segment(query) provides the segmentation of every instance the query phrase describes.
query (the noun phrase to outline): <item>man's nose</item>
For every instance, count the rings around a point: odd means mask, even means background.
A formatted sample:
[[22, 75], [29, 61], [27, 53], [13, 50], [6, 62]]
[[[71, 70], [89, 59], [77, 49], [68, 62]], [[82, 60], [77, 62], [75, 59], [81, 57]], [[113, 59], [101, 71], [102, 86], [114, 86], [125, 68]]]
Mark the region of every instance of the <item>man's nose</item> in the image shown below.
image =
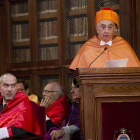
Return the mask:
[[11, 91], [12, 89], [12, 87], [10, 86], [8, 86], [8, 91]]
[[109, 32], [109, 29], [107, 28], [106, 27], [105, 32]]
[[44, 92], [43, 92], [42, 96], [43, 94], [43, 96], [47, 94]]
[[74, 92], [74, 88], [72, 88], [71, 91], [72, 94]]

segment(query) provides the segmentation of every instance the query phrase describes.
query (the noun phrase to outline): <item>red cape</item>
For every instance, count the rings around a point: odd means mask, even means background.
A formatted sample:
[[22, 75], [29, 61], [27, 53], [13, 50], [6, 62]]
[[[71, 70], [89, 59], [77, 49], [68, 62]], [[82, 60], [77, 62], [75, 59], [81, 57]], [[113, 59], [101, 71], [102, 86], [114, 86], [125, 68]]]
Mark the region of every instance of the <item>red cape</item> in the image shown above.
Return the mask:
[[[36, 135], [41, 135], [41, 132], [39, 124], [35, 115], [34, 109], [33, 108], [29, 100], [27, 95], [26, 95], [20, 91], [18, 91], [15, 97], [10, 101], [8, 103], [2, 112], [1, 111], [0, 118], [0, 128], [5, 127], [7, 127], [10, 137], [14, 136], [12, 135], [11, 126], [12, 126], [16, 127], [21, 128]], [[0, 95], [0, 104], [2, 100], [2, 98], [1, 93]]]
[[67, 96], [65, 95], [64, 95], [52, 104], [46, 109], [46, 113], [47, 115], [54, 124], [58, 127], [62, 124], [62, 122], [66, 117], [69, 111], [70, 107], [70, 105], [67, 100]]

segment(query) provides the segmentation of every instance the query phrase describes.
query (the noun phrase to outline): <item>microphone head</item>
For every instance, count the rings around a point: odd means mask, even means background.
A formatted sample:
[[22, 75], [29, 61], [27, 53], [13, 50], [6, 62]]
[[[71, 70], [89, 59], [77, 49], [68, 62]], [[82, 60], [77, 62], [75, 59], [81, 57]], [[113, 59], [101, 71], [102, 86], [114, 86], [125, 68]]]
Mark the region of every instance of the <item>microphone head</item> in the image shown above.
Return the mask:
[[104, 51], [107, 50], [107, 46], [106, 48], [105, 46]]

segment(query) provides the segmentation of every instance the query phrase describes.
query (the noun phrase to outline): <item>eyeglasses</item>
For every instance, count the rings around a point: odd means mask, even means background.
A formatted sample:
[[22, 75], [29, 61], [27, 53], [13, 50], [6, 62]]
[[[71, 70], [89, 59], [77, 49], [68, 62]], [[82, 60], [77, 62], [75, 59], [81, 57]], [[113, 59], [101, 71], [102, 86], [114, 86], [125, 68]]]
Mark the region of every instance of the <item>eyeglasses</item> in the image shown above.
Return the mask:
[[23, 91], [26, 89], [17, 89], [17, 91], [21, 91], [19, 90]]
[[46, 92], [45, 93], [47, 94], [51, 92], [59, 92], [57, 91], [53, 91], [43, 90], [42, 93]]

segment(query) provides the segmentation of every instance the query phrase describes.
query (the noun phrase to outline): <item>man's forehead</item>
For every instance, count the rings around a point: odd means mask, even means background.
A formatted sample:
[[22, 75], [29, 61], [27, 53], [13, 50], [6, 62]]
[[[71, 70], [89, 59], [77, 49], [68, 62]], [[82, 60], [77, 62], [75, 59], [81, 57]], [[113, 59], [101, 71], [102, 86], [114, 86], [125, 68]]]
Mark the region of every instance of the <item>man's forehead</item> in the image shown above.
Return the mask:
[[53, 85], [50, 83], [46, 85], [44, 89], [48, 90], [52, 89]]
[[3, 85], [16, 85], [16, 83], [10, 82], [3, 82]]
[[49, 88], [49, 86], [47, 85], [43, 88], [46, 90], [50, 89]]
[[114, 22], [113, 22], [109, 20], [103, 20], [98, 23], [101, 25], [115, 25]]
[[9, 84], [14, 83], [12, 84], [16, 83], [16, 78], [14, 76], [10, 75], [5, 75], [4, 77], [3, 75], [2, 82], [4, 83], [8, 83], [6, 84], [11, 83]]
[[17, 83], [17, 85], [20, 89], [20, 87], [23, 88], [24, 87], [23, 83]]

